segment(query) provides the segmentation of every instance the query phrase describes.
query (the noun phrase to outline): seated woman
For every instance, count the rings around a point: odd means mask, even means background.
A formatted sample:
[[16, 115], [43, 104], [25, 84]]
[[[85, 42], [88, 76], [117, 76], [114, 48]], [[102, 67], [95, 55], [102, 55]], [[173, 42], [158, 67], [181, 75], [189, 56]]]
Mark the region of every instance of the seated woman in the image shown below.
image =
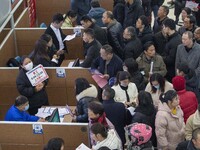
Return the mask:
[[160, 100], [159, 99], [161, 93], [166, 92], [169, 90], [173, 90], [173, 85], [166, 80], [165, 80], [163, 76], [158, 73], [153, 73], [155, 74], [152, 74], [150, 78], [150, 82], [147, 85], [145, 91], [149, 92], [151, 94], [153, 101], [153, 103], [157, 110], [158, 106]]
[[73, 118], [73, 121], [80, 122], [88, 122], [88, 104], [91, 102], [96, 100], [98, 93], [97, 89], [94, 85], [90, 84], [89, 83], [85, 78], [77, 78], [75, 81], [75, 90], [77, 102], [76, 114], [75, 115]]
[[94, 141], [95, 140], [97, 144], [92, 146], [92, 150], [99, 150], [99, 148], [106, 146], [108, 148], [112, 149], [112, 150], [116, 149], [118, 150], [122, 150], [122, 145], [120, 140], [114, 129], [107, 130], [104, 126], [105, 125], [103, 125], [99, 123], [96, 123], [91, 126], [92, 137]]
[[47, 80], [35, 86], [32, 86], [32, 85], [27, 76], [26, 77], [26, 72], [27, 72], [33, 68], [33, 63], [29, 57], [27, 56], [22, 56], [21, 60], [21, 64], [20, 68], [19, 73], [16, 80], [17, 89], [20, 94], [27, 97], [29, 101], [30, 106], [28, 110], [29, 114], [34, 115], [37, 113], [38, 109], [39, 108], [44, 105], [48, 105], [48, 97], [45, 88], [48, 82]]
[[183, 113], [179, 105], [179, 99], [177, 94], [176, 91], [172, 90], [170, 90], [165, 93], [163, 93], [160, 95], [160, 99], [161, 101], [158, 106], [158, 111], [156, 116], [155, 125], [157, 139], [158, 149], [167, 150], [175, 150], [177, 146], [180, 142], [184, 141], [184, 137], [185, 129], [184, 131], [185, 125], [183, 115]]
[[158, 146], [157, 145], [156, 143], [155, 126], [155, 117], [157, 112], [153, 104], [153, 101], [151, 96], [150, 93], [144, 91], [140, 91], [138, 95], [137, 102], [137, 106], [134, 111], [135, 113], [132, 118], [132, 123], [143, 123], [148, 125], [151, 126], [152, 130], [151, 142], [152, 142], [154, 147]]
[[11, 106], [11, 107], [7, 112], [5, 117], [5, 121], [29, 121], [34, 122], [39, 121], [37, 122], [42, 121], [46, 121], [43, 119], [38, 118], [40, 117], [30, 115], [26, 112], [29, 108], [29, 103], [28, 99], [24, 96], [21, 95], [19, 96], [15, 99], [15, 104]]
[[73, 27], [73, 22], [75, 22], [77, 18], [77, 13], [75, 11], [71, 10], [70, 10], [65, 14], [64, 14], [63, 18], [64, 16], [64, 21], [62, 25], [62, 27]]
[[131, 77], [130, 78], [130, 82], [136, 83], [135, 84], [137, 87], [138, 91], [144, 90], [146, 86], [144, 78], [140, 71], [139, 72], [138, 64], [133, 58], [129, 58], [125, 60], [123, 66], [123, 70], [129, 72]]
[[134, 83], [130, 82], [130, 75], [129, 73], [125, 71], [122, 71], [118, 73], [115, 85], [112, 87], [115, 91], [115, 95], [114, 99], [115, 101], [124, 103], [127, 107], [132, 105], [134, 105], [132, 104], [136, 102], [137, 94], [138, 96], [138, 91], [136, 85]]
[[51, 60], [50, 58], [47, 51], [48, 51], [48, 49], [47, 42], [43, 40], [39, 39], [38, 41], [37, 39], [35, 46], [33, 54], [31, 57], [32, 61], [33, 59], [33, 64], [36, 65], [42, 64], [45, 67], [52, 67], [57, 66], [59, 57], [57, 55], [53, 55], [53, 57]]

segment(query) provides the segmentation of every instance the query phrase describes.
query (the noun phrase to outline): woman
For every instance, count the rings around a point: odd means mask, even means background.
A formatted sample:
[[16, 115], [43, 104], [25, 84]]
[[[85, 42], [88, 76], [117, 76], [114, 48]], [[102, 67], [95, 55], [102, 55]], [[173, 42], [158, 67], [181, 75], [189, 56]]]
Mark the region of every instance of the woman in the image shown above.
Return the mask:
[[61, 138], [55, 137], [57, 138], [53, 138], [49, 140], [47, 144], [44, 148], [44, 150], [64, 150], [64, 140]]
[[124, 103], [126, 106], [127, 107], [134, 105], [135, 101], [136, 103], [137, 94], [138, 96], [138, 91], [136, 85], [134, 83], [130, 82], [130, 75], [129, 73], [125, 71], [122, 71], [118, 73], [115, 85], [112, 87], [115, 91], [115, 95], [114, 99], [115, 101]]
[[47, 51], [48, 51], [48, 46], [46, 41], [40, 39], [36, 41], [35, 47], [32, 57], [31, 57], [33, 61], [34, 65], [38, 65], [41, 64], [45, 67], [53, 67], [57, 66], [59, 57], [57, 55], [53, 55], [53, 57], [51, 60], [50, 58]]
[[48, 97], [45, 88], [47, 84], [47, 80], [35, 86], [32, 86], [32, 85], [29, 80], [26, 74], [26, 72], [27, 72], [33, 68], [33, 63], [30, 58], [26, 57], [28, 56], [23, 56], [21, 60], [21, 64], [18, 76], [17, 77], [16, 82], [17, 88], [20, 94], [27, 97], [29, 101], [29, 107], [28, 111], [30, 115], [35, 115], [40, 107], [44, 105], [48, 105]]
[[173, 85], [166, 80], [165, 80], [163, 76], [158, 73], [155, 73], [151, 75], [150, 80], [150, 81], [147, 85], [145, 91], [149, 92], [151, 94], [155, 108], [157, 109], [158, 107], [160, 94], [163, 93], [167, 92], [169, 90], [173, 90]]
[[155, 147], [157, 146], [156, 142], [155, 127], [155, 122], [156, 110], [153, 104], [153, 101], [151, 96], [150, 93], [144, 91], [140, 91], [142, 92], [139, 92], [137, 100], [137, 106], [134, 112], [135, 112], [132, 119], [132, 123], [137, 123], [135, 122], [142, 123], [146, 124], [150, 126], [151, 126], [152, 130], [152, 134], [151, 141]]
[[98, 94], [97, 88], [94, 85], [90, 84], [89, 83], [85, 78], [77, 78], [75, 81], [75, 90], [77, 102], [76, 114], [73, 118], [73, 121], [80, 122], [88, 122], [88, 105], [91, 101], [95, 101], [95, 97], [96, 99]]
[[183, 117], [183, 113], [179, 105], [179, 99], [177, 94], [176, 91], [172, 90], [170, 90], [165, 93], [160, 94], [160, 98], [161, 102], [159, 104], [155, 122], [156, 132], [157, 139], [158, 149], [167, 150], [175, 150], [177, 146], [180, 142], [184, 141], [184, 135], [185, 131], [184, 130], [185, 126]]
[[145, 16], [143, 15], [139, 17], [136, 23], [136, 32], [138, 37], [141, 41], [143, 45], [147, 42], [152, 41], [153, 41], [153, 36], [150, 24], [149, 25], [148, 18]]
[[130, 76], [130, 81], [134, 83], [135, 83], [136, 87], [137, 87], [138, 91], [144, 90], [145, 88], [146, 87], [144, 78], [140, 71], [139, 72], [138, 64], [133, 58], [129, 58], [125, 60], [123, 66], [123, 70], [129, 72], [131, 77]]
[[73, 22], [75, 22], [77, 18], [77, 13], [75, 11], [71, 10], [70, 10], [62, 17], [64, 17], [64, 21], [62, 25], [62, 27], [73, 27]]

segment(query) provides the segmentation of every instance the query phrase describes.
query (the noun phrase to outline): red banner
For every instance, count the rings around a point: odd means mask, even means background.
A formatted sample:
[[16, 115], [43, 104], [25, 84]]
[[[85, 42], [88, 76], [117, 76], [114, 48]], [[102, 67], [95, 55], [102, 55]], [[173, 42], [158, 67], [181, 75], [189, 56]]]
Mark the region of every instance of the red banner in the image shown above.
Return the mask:
[[34, 27], [36, 23], [36, 4], [35, 6], [36, 2], [35, 0], [27, 0], [28, 9], [29, 13], [30, 27]]

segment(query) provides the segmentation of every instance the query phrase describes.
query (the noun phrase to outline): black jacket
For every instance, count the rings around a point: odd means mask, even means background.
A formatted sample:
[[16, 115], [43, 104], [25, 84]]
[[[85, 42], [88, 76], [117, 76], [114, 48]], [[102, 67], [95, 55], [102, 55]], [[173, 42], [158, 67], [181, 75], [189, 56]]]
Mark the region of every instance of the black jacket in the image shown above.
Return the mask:
[[188, 141], [184, 141], [178, 144], [178, 147], [177, 145], [176, 150], [197, 150], [194, 146], [194, 145], [192, 141], [192, 140]]
[[[117, 55], [113, 54], [113, 56], [108, 65], [107, 66], [107, 74], [111, 77], [109, 78], [114, 77], [117, 75], [118, 71], [122, 71], [123, 69], [123, 63], [122, 61]], [[93, 69], [97, 69], [100, 73], [104, 74], [105, 70], [105, 65], [106, 61], [104, 60], [99, 56], [100, 57], [97, 57], [95, 61], [92, 64], [91, 68]]]
[[142, 44], [140, 40], [136, 37], [136, 38], [129, 40], [125, 41], [124, 52], [124, 60], [128, 58], [133, 58], [135, 59], [140, 56], [140, 55], [143, 51]]
[[85, 50], [85, 54], [86, 53], [84, 62], [81, 64], [79, 65], [82, 67], [87, 68], [91, 67], [92, 62], [99, 56], [99, 53], [100, 49], [102, 46], [97, 40], [93, 40], [92, 42], [88, 44], [88, 49]]
[[124, 0], [114, 0], [113, 14], [115, 19], [120, 23], [121, 23], [122, 27], [123, 26], [125, 15], [125, 4]]
[[26, 72], [24, 69], [20, 69], [22, 70], [19, 70], [19, 73], [16, 80], [17, 89], [20, 94], [27, 97], [29, 101], [30, 108], [39, 108], [43, 105], [47, 105], [48, 103], [48, 98], [45, 88], [47, 84], [47, 80], [43, 82], [46, 84], [45, 85], [43, 89], [41, 91], [37, 92], [35, 91], [35, 87], [32, 86], [27, 76], [26, 75], [27, 70]]
[[164, 61], [166, 65], [167, 72], [166, 76], [167, 80], [171, 82], [172, 79], [175, 75], [175, 66], [176, 54], [178, 45], [182, 43], [182, 39], [180, 35], [179, 36], [178, 32], [175, 32], [175, 33], [169, 36], [168, 38], [168, 42], [166, 44], [164, 52], [162, 55]]
[[41, 56], [42, 55], [36, 54], [38, 55], [32, 55], [34, 56], [30, 59], [32, 59], [35, 66], [39, 65], [40, 64], [44, 66], [45, 67], [54, 67], [58, 66], [58, 64], [54, 62], [49, 59], [49, 60]]
[[104, 100], [103, 102], [104, 110], [106, 114], [106, 116], [111, 122], [115, 127], [116, 130], [118, 134], [121, 139], [121, 140], [124, 145], [126, 141], [125, 138], [125, 132], [124, 128], [126, 124], [126, 110], [124, 104], [119, 102], [115, 102], [114, 100]]
[[187, 29], [183, 26], [178, 29], [179, 34], [182, 35], [183, 35], [183, 33], [187, 31], [191, 31], [193, 34], [196, 29], [198, 27], [194, 25], [192, 29], [191, 30]]
[[159, 53], [157, 54], [162, 55], [164, 51], [167, 41], [167, 39], [163, 34], [161, 30], [160, 32], [159, 32], [155, 34], [154, 35], [153, 39], [155, 48], [156, 48], [156, 53]]
[[138, 37], [142, 43], [143, 45], [147, 42], [149, 41], [153, 41], [153, 36], [152, 31], [150, 26], [146, 26], [142, 32], [139, 32], [138, 28], [136, 31], [138, 36]]
[[108, 44], [107, 33], [106, 34], [106, 29], [103, 29], [94, 23], [92, 23], [92, 24], [89, 28], [93, 29], [94, 31], [96, 40], [98, 40], [101, 44], [102, 45]]
[[134, 83], [135, 83], [136, 86], [138, 90], [138, 92], [142, 90], [145, 90], [146, 85], [144, 77], [139, 70], [137, 71], [136, 71], [132, 73], [130, 73], [131, 75], [130, 81]]
[[155, 6], [156, 5], [160, 7], [164, 2], [164, 0], [151, 0], [151, 6]]
[[136, 26], [136, 22], [138, 18], [142, 15], [144, 15], [144, 11], [142, 5], [141, 6], [141, 1], [139, 0], [134, 0], [133, 4], [129, 5], [131, 6], [127, 5], [125, 8], [125, 13], [124, 28], [125, 28], [129, 26], [133, 26], [134, 27]]
[[112, 46], [114, 53], [120, 57], [121, 59], [123, 56], [123, 48], [122, 50], [123, 42], [122, 37], [123, 29], [120, 23], [115, 20], [114, 20], [109, 24], [107, 26], [107, 31], [108, 43]]
[[179, 16], [182, 10], [185, 6], [186, 2], [186, 0], [175, 0], [174, 4], [175, 3], [174, 15], [176, 16]]
[[157, 19], [156, 17], [154, 21], [153, 30], [154, 34], [162, 30], [162, 26], [164, 21], [165, 20], [169, 18], [167, 17], [162, 20], [161, 21], [159, 17], [157, 17]]
[[146, 124], [152, 127], [152, 135], [151, 140], [154, 146], [156, 147], [156, 141], [155, 128], [155, 124], [156, 110], [153, 105], [151, 106], [148, 107], [148, 108], [136, 107], [135, 111], [135, 115], [134, 113], [132, 120], [132, 123], [137, 123], [135, 122], [142, 123]]
[[[54, 32], [50, 26], [51, 25], [49, 25], [46, 30], [45, 33], [46, 34], [48, 34], [52, 37], [53, 43], [58, 51], [59, 49], [59, 42]], [[62, 31], [63, 30], [59, 29], [60, 31], [62, 40], [64, 40], [66, 36]], [[64, 41], [64, 51], [65, 49], [67, 53], [67, 47]]]

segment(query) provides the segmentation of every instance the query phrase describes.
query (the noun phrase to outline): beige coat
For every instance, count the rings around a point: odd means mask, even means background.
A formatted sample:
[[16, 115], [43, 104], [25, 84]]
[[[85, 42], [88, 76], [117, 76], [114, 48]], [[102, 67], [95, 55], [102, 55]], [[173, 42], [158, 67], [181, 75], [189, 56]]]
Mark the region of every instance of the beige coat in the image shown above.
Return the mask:
[[184, 141], [184, 130], [185, 126], [184, 122], [183, 113], [179, 105], [177, 108], [177, 114], [175, 115], [172, 114], [170, 109], [166, 103], [162, 103], [160, 102], [158, 106], [158, 111], [156, 116], [155, 125], [155, 129], [157, 138], [157, 142], [158, 146], [159, 149], [168, 148], [168, 150], [175, 150], [177, 146], [180, 142]]
[[196, 112], [189, 117], [186, 123], [185, 134], [186, 141], [187, 140], [191, 140], [192, 136], [192, 131], [197, 128], [200, 127], [200, 114], [198, 110]]
[[[155, 107], [158, 108], [158, 105], [160, 101], [159, 98], [161, 93], [160, 89], [159, 91], [158, 89], [156, 93], [152, 93], [151, 86], [150, 82], [149, 82], [146, 87], [145, 90], [146, 91], [150, 93], [152, 97], [153, 101]], [[165, 93], [169, 90], [173, 90], [173, 86], [170, 82], [166, 81], [165, 80], [165, 85], [164, 90], [165, 88], [164, 93]]]

